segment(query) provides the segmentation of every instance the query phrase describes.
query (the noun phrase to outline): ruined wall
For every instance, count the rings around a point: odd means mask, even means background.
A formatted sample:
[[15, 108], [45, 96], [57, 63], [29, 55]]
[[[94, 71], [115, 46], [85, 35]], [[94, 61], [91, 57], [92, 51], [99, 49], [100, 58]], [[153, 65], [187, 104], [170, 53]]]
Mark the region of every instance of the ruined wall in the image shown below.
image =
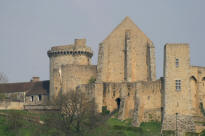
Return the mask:
[[[190, 60], [189, 45], [187, 44], [166, 44], [164, 50], [165, 55], [164, 56], [164, 82], [165, 80], [164, 89], [164, 104], [163, 102], [164, 109], [163, 128], [161, 129], [175, 130], [176, 128], [176, 123], [177, 119], [176, 118], [181, 121], [181, 126], [179, 123], [177, 128], [181, 131], [192, 131], [194, 128], [192, 117], [193, 111], [191, 100], [192, 99], [190, 85], [190, 75], [189, 77], [190, 69]], [[175, 81], [180, 79], [180, 84], [179, 86], [179, 81]]]
[[[80, 90], [86, 90], [87, 93], [90, 94], [90, 97], [94, 97], [97, 105], [98, 107], [98, 111], [101, 111], [103, 106], [106, 106], [108, 111], [112, 112], [116, 110], [118, 110], [118, 117], [119, 119], [124, 120], [130, 118], [136, 119], [135, 121], [139, 123], [153, 120], [157, 121], [161, 121], [161, 80], [156, 80], [158, 81], [151, 82], [147, 82], [117, 83], [98, 83], [89, 85], [80, 85]], [[120, 103], [118, 104], [117, 100], [120, 100]]]
[[139, 83], [139, 85], [137, 89], [137, 93], [136, 96], [138, 100], [138, 118], [138, 122], [145, 122], [154, 121], [161, 121], [161, 116], [162, 100], [161, 102], [162, 96], [162, 80], [159, 79], [159, 80], [151, 82], [143, 82]]
[[[140, 80], [144, 81], [151, 80], [155, 80], [155, 64], [154, 47], [151, 42], [141, 30], [127, 17], [114, 29], [114, 30], [100, 45], [99, 49], [98, 64], [98, 70], [97, 81], [100, 82], [124, 82], [122, 81], [135, 82]], [[149, 45], [153, 46], [152, 47], [148, 49]]]
[[48, 101], [48, 95], [42, 95], [40, 96], [41, 98], [40, 97], [39, 99], [39, 95], [33, 95], [31, 96], [26, 96], [25, 101], [25, 105], [46, 105]]
[[10, 101], [0, 101], [0, 110], [23, 110], [24, 108], [24, 102], [20, 102]]
[[85, 93], [88, 98], [93, 99], [95, 100], [96, 108], [98, 109], [95, 109], [99, 112], [102, 112], [103, 100], [103, 84], [101, 83], [91, 83], [89, 84], [82, 84], [77, 87], [77, 91], [79, 90]]
[[193, 66], [191, 66], [190, 69], [190, 87], [192, 95], [192, 106], [194, 107], [192, 107], [195, 112], [194, 116], [195, 115], [203, 117], [203, 115], [200, 108], [200, 103], [203, 103], [203, 107], [205, 110], [205, 67]]
[[75, 89], [78, 85], [83, 84], [88, 84], [90, 79], [92, 78], [95, 79], [96, 77], [96, 66], [94, 65], [64, 65], [59, 69], [55, 69], [53, 73], [54, 79], [54, 85], [55, 91], [54, 89], [55, 95], [56, 96], [57, 96], [59, 92], [65, 93], [66, 92], [72, 89]]
[[[125, 119], [132, 118], [134, 107], [135, 96], [135, 92], [136, 84], [134, 83], [103, 83], [103, 106], [106, 106], [108, 110], [112, 112], [113, 111], [118, 109], [119, 111], [119, 118], [123, 120]], [[117, 104], [117, 99], [121, 100], [120, 101], [120, 105]]]
[[51, 98], [51, 100], [54, 95], [55, 97], [55, 93], [56, 87], [55, 89], [56, 79], [55, 70], [57, 70], [63, 65], [71, 64], [74, 65], [90, 65], [90, 61], [93, 54], [92, 49], [87, 46], [86, 45], [86, 39], [75, 39], [75, 43], [70, 45], [58, 46], [52, 47], [51, 50], [48, 51], [48, 55], [50, 59], [50, 90], [49, 94]]
[[0, 99], [4, 100], [13, 101], [24, 102], [25, 100], [25, 92], [11, 92], [7, 93], [0, 93]]

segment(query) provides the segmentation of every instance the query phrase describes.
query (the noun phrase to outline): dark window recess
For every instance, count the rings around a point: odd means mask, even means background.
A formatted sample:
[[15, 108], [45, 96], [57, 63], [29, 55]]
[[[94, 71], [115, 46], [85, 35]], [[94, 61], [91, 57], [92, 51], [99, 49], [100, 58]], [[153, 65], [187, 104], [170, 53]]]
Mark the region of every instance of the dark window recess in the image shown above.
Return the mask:
[[179, 91], [181, 90], [181, 80], [175, 80], [176, 84], [176, 90]]
[[42, 96], [40, 95], [38, 95], [39, 101], [43, 100], [42, 99]]
[[32, 95], [30, 101], [33, 102], [34, 98]]
[[179, 59], [177, 57], [176, 62], [176, 68], [180, 67], [179, 66]]

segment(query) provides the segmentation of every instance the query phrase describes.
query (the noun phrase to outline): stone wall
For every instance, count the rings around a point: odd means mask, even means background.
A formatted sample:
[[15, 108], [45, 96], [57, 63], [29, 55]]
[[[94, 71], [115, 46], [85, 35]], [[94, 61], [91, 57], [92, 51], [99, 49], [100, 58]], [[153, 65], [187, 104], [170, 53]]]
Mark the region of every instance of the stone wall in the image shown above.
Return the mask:
[[[186, 117], [189, 117], [193, 115], [194, 111], [193, 112], [192, 97], [192, 93], [190, 85], [190, 60], [189, 45], [187, 44], [167, 44], [165, 45], [164, 54], [165, 52], [164, 59], [164, 80], [165, 82], [164, 87], [163, 98], [164, 102], [163, 104], [164, 110], [163, 129], [173, 130], [176, 125], [172, 118], [176, 117], [176, 113], [179, 116], [185, 118], [181, 120], [181, 126], [177, 126], [185, 129], [188, 128], [193, 131], [193, 124], [192, 118], [190, 118], [186, 120]], [[176, 80], [180, 80], [180, 86], [179, 83], [178, 85]], [[184, 128], [183, 125], [187, 125]], [[189, 121], [189, 123], [186, 122]]]
[[161, 113], [162, 105], [162, 80], [155, 80], [157, 81], [149, 82], [139, 82], [137, 86], [136, 101], [136, 105], [134, 106], [138, 109], [135, 109], [135, 116], [137, 116], [134, 121], [137, 124], [135, 125], [140, 125], [141, 122], [156, 121], [161, 121], [162, 111]]
[[200, 103], [203, 103], [203, 107], [205, 110], [205, 67], [193, 66], [191, 66], [190, 69], [190, 85], [192, 96], [192, 100], [193, 110], [195, 111], [194, 115], [197, 116], [195, 115], [203, 117], [203, 115], [200, 108]]
[[[78, 86], [77, 88], [86, 93], [90, 98], [94, 98], [97, 105], [97, 109], [100, 113], [102, 110], [102, 106], [106, 106], [108, 111], [112, 112], [116, 110], [118, 110], [118, 118], [122, 120], [128, 119], [131, 118], [136, 120], [134, 121], [140, 124], [141, 122], [156, 121], [161, 121], [161, 80], [156, 80], [158, 81], [148, 82], [139, 82], [125, 83], [127, 82], [121, 83], [103, 83], [87, 84]], [[116, 101], [120, 100], [119, 103]]]
[[20, 102], [10, 101], [0, 101], [0, 110], [23, 110], [24, 108], [24, 102]]
[[57, 96], [59, 92], [65, 93], [66, 92], [72, 89], [73, 90], [78, 86], [82, 84], [88, 84], [90, 79], [95, 79], [96, 77], [96, 66], [94, 65], [64, 65], [58, 69], [55, 69], [53, 73], [54, 80], [54, 88], [55, 96]]
[[48, 101], [48, 95], [33, 95], [31, 96], [26, 96], [25, 101], [26, 99], [25, 104], [28, 105], [46, 105]]
[[55, 70], [60, 68], [63, 65], [68, 65], [66, 64], [75, 65], [90, 65], [91, 58], [93, 54], [91, 48], [87, 47], [86, 44], [86, 39], [76, 39], [74, 44], [67, 45], [61, 46], [57, 46], [50, 48], [52, 49], [48, 51], [48, 55], [50, 60], [50, 92], [49, 94], [51, 98], [55, 95], [55, 91], [56, 89], [54, 84], [56, 84], [55, 81], [56, 76], [54, 72]]
[[0, 97], [2, 97], [0, 99], [3, 100], [16, 101], [20, 102], [24, 102], [25, 100], [25, 92], [10, 92], [8, 93], [0, 93]]
[[[143, 81], [151, 80], [155, 80], [155, 64], [154, 47], [152, 43], [146, 35], [127, 17], [126, 17], [113, 31], [100, 45], [99, 49], [98, 62], [98, 71], [97, 82], [122, 82], [126, 81], [130, 82]], [[149, 44], [150, 48], [148, 49]]]

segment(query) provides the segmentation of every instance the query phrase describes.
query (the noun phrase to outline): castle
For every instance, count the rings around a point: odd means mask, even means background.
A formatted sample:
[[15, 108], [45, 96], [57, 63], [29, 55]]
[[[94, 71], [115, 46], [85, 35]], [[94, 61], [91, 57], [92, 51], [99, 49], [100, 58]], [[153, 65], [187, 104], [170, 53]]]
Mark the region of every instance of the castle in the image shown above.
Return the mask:
[[139, 126], [141, 122], [156, 121], [162, 121], [162, 130], [173, 130], [193, 132], [203, 130], [205, 128], [196, 122], [204, 120], [204, 115], [203, 111], [205, 102], [205, 67], [190, 66], [190, 50], [188, 44], [166, 44], [164, 47], [164, 74], [160, 79], [156, 79], [155, 47], [152, 42], [134, 23], [129, 17], [126, 17], [107, 37], [99, 46], [98, 61], [97, 65], [91, 65], [91, 59], [93, 52], [86, 44], [86, 39], [75, 39], [74, 44], [52, 47], [47, 53], [50, 60], [50, 81], [41, 81], [35, 76], [31, 82], [19, 83], [14, 83], [0, 84], [0, 94], [6, 94], [7, 98], [14, 98], [19, 102], [15, 101], [8, 103], [2, 101], [0, 109], [29, 109], [44, 108], [46, 101], [54, 99], [60, 93], [65, 93], [71, 90], [79, 89], [87, 93], [94, 98], [97, 105], [97, 109], [100, 113], [105, 106], [110, 112], [119, 109], [118, 118], [122, 120], [132, 118], [134, 126]]

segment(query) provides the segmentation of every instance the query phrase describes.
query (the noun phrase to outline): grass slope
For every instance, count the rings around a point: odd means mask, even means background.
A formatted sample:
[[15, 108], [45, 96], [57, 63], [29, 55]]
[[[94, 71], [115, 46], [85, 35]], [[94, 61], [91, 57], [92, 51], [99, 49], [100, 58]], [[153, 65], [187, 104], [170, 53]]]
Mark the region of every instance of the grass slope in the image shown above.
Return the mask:
[[[129, 120], [121, 121], [115, 118], [110, 118], [102, 124], [101, 124], [96, 128], [90, 131], [86, 136], [160, 136], [161, 123], [157, 122], [153, 122], [143, 123], [138, 127], [133, 127], [131, 124], [131, 120]], [[59, 130], [54, 129], [56, 128], [49, 128], [43, 125], [40, 125], [28, 120], [21, 119], [18, 122], [12, 121], [11, 122], [12, 118], [8, 118], [3, 116], [0, 116], [0, 136], [51, 136], [66, 136]], [[31, 112], [21, 111], [3, 111], [3, 113], [17, 113], [24, 116], [27, 116], [39, 119], [43, 119], [45, 116], [45, 114], [29, 113]], [[15, 128], [11, 127], [15, 126]]]

